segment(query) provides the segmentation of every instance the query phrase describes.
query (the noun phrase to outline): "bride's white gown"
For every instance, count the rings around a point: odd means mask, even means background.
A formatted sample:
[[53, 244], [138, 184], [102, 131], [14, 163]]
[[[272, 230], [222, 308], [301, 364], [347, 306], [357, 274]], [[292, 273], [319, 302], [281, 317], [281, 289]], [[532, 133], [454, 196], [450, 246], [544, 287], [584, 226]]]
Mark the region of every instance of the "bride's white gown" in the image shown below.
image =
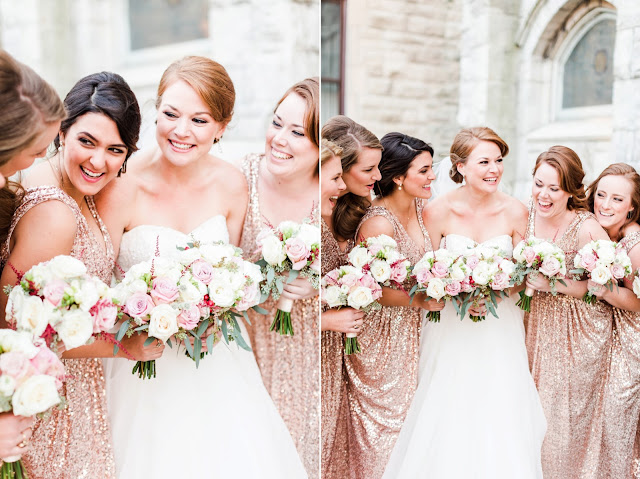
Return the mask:
[[[124, 359], [108, 359], [104, 360], [109, 414], [118, 479], [152, 479], [199, 478], [233, 479], [242, 478], [294, 479], [307, 477], [289, 433], [264, 386], [253, 353], [240, 349], [232, 343], [228, 346], [222, 341], [201, 361], [198, 370], [182, 348], [166, 348], [162, 357], [156, 361], [157, 378], [143, 380], [130, 373], [135, 362]], [[118, 263], [125, 271], [135, 264], [154, 257], [157, 245], [161, 256], [170, 257], [176, 251], [176, 244], [184, 244], [190, 239], [187, 235], [167, 227], [143, 225], [123, 234]], [[214, 216], [190, 233], [200, 241], [229, 240], [224, 216]]]
[[[467, 316], [461, 321], [450, 302], [442, 312], [440, 323], [425, 322], [422, 333], [418, 387], [406, 419], [384, 474], [384, 479], [517, 479], [542, 478], [541, 448], [546, 428], [546, 422], [538, 394], [529, 371], [524, 338], [523, 313], [515, 304], [515, 298], [507, 298], [498, 305], [498, 319], [489, 314], [483, 322], [474, 323]], [[476, 245], [471, 238], [450, 233], [441, 246], [458, 253]], [[506, 234], [488, 240], [484, 244], [498, 245], [510, 256], [512, 252], [512, 238]]]

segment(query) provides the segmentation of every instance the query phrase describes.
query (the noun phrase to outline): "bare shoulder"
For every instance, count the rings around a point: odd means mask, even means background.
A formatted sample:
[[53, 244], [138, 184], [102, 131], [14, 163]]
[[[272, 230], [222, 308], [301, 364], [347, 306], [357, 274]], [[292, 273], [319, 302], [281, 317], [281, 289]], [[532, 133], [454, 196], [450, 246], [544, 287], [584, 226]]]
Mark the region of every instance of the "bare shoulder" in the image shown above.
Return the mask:
[[21, 180], [21, 183], [24, 188], [28, 188], [47, 185], [59, 185], [59, 172], [57, 179], [50, 160], [45, 160], [35, 165], [29, 169], [25, 178]]
[[212, 156], [213, 159], [212, 166], [215, 172], [214, 176], [215, 180], [214, 181], [222, 188], [235, 194], [246, 194], [248, 190], [248, 186], [245, 176], [239, 167], [227, 161]]
[[581, 226], [579, 232], [580, 245], [583, 245], [589, 242], [594, 240], [603, 239], [607, 240], [610, 239], [608, 235], [601, 225], [597, 221], [595, 217], [591, 216], [584, 221]]
[[363, 222], [360, 227], [358, 236], [361, 236], [365, 238], [370, 237], [377, 236], [381, 234], [384, 234], [393, 238], [395, 231], [391, 222], [383, 216], [372, 216]]
[[440, 196], [433, 200], [428, 202], [423, 209], [423, 219], [430, 221], [437, 221], [445, 218], [452, 212], [452, 205], [457, 202], [456, 190], [448, 192], [444, 195]]

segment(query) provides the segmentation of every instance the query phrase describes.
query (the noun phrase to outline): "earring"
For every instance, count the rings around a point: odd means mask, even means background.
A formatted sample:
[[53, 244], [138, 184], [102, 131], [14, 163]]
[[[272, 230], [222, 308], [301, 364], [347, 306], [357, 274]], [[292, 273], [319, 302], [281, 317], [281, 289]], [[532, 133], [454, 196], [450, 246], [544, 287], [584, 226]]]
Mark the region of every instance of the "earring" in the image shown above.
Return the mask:
[[399, 184], [398, 186], [398, 190], [401, 191], [402, 189], [402, 184]]
[[119, 171], [118, 172], [117, 177], [120, 177], [121, 175], [126, 173], [126, 170], [128, 158], [127, 160], [126, 158], [122, 165]]

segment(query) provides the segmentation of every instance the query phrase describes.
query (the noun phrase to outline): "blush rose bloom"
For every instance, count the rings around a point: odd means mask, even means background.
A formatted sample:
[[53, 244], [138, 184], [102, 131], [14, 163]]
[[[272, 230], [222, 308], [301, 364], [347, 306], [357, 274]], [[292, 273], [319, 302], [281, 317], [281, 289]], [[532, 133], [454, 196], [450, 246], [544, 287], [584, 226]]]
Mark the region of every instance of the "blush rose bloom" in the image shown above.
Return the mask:
[[154, 308], [150, 315], [148, 335], [160, 340], [164, 343], [174, 334], [179, 331], [178, 330], [177, 318], [178, 314], [174, 308], [167, 304], [160, 304]]
[[407, 276], [407, 270], [405, 262], [398, 262], [393, 265], [391, 269], [391, 274], [390, 279], [395, 282], [399, 283], [403, 283]]
[[146, 293], [139, 292], [132, 294], [126, 301], [124, 311], [130, 316], [134, 318], [140, 318], [149, 315], [154, 307], [153, 299]]
[[503, 272], [499, 272], [493, 276], [493, 280], [491, 286], [492, 289], [497, 291], [506, 289], [509, 284], [509, 275]]
[[179, 294], [178, 288], [174, 281], [166, 277], [158, 277], [153, 280], [153, 287], [150, 294], [156, 305], [161, 304], [167, 304], [173, 302], [178, 298]]
[[191, 265], [191, 270], [193, 277], [199, 281], [204, 284], [210, 284], [214, 271], [213, 267], [208, 262], [201, 260], [197, 260]]
[[310, 255], [310, 251], [302, 239], [296, 237], [287, 239], [285, 243], [285, 250], [287, 255], [291, 261], [293, 270], [301, 270], [307, 265], [307, 259]]
[[596, 265], [597, 259], [595, 255], [591, 253], [586, 253], [581, 256], [577, 256], [576, 259], [578, 264], [575, 265], [576, 267], [583, 268], [590, 272], [594, 269]]
[[199, 322], [200, 318], [200, 310], [197, 305], [193, 305], [189, 308], [181, 311], [177, 318], [177, 322], [178, 326], [186, 330], [191, 330], [197, 326]]
[[31, 365], [40, 373], [56, 378], [56, 384], [59, 389], [62, 385], [62, 382], [65, 376], [64, 365], [55, 353], [45, 346], [39, 348], [38, 354], [30, 360]]
[[117, 317], [117, 308], [111, 301], [105, 300], [99, 300], [94, 306], [90, 311], [90, 312], [93, 317], [93, 333], [108, 332], [113, 328], [114, 328]]
[[614, 279], [620, 279], [624, 278], [626, 272], [624, 266], [620, 264], [613, 264], [611, 267], [611, 273]]
[[428, 283], [428, 282], [434, 278], [434, 275], [427, 269], [423, 269], [416, 273], [416, 278], [417, 282], [423, 285]]
[[59, 306], [64, 295], [65, 289], [68, 286], [66, 282], [56, 279], [47, 284], [43, 289], [42, 293], [45, 299], [54, 306]]
[[480, 261], [478, 257], [479, 256], [473, 255], [468, 257], [466, 262], [467, 266], [471, 269], [475, 269], [476, 268]]
[[28, 357], [23, 353], [19, 351], [11, 351], [9, 352], [5, 352], [0, 355], [0, 369], [2, 373], [10, 376], [17, 381], [23, 377], [29, 370], [30, 363]]
[[432, 272], [436, 278], [442, 278], [446, 277], [448, 273], [448, 269], [445, 263], [438, 261], [433, 265], [431, 272], [432, 270]]
[[561, 264], [559, 260], [552, 256], [545, 259], [542, 264], [539, 270], [542, 274], [550, 278], [554, 276], [559, 273], [561, 268]]
[[446, 294], [450, 296], [454, 296], [458, 295], [461, 291], [461, 283], [458, 281], [453, 281], [451, 282], [445, 286], [445, 290]]

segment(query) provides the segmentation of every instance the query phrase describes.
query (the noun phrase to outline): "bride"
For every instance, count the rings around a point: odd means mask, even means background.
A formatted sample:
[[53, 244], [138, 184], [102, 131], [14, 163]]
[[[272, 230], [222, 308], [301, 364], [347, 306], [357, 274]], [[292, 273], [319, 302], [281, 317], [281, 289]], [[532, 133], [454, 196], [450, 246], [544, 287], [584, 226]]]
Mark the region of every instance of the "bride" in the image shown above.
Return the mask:
[[[286, 427], [264, 387], [252, 352], [220, 341], [200, 363], [199, 370], [181, 348], [166, 348], [157, 363], [158, 378], [143, 380], [131, 374], [133, 362], [123, 359], [105, 359], [109, 419], [112, 427], [117, 474], [120, 479], [147, 477], [160, 478], [188, 477], [209, 478], [307, 478]], [[156, 138], [158, 147], [139, 155], [132, 161], [128, 172], [100, 197], [98, 205], [116, 246], [120, 245], [117, 265], [125, 271], [133, 265], [158, 255], [170, 258], [176, 251], [176, 245], [186, 243], [191, 237], [201, 241], [223, 240], [238, 245], [247, 205], [247, 185], [241, 172], [228, 163], [209, 154], [211, 147], [220, 140], [232, 115], [235, 98], [234, 87], [226, 71], [220, 64], [203, 57], [186, 57], [175, 62], [164, 72], [158, 88]]]
[[[384, 478], [466, 479], [470, 478], [513, 479], [542, 478], [540, 449], [547, 426], [539, 398], [529, 371], [524, 339], [523, 315], [512, 298], [506, 298], [497, 307], [498, 318], [488, 315], [484, 321], [477, 323], [457, 317], [454, 306], [449, 302], [441, 313], [441, 323], [426, 322], [422, 334], [418, 388], [384, 474]], [[424, 219], [433, 244], [460, 253], [479, 244], [497, 246], [510, 256], [514, 245], [521, 240], [526, 227], [527, 209], [521, 202], [497, 190], [503, 171], [503, 158], [508, 152], [508, 145], [492, 130], [483, 127], [462, 130], [457, 134], [451, 148], [451, 179], [464, 185], [431, 202], [425, 210]], [[470, 309], [469, 314], [484, 315], [487, 309], [482, 305]]]

